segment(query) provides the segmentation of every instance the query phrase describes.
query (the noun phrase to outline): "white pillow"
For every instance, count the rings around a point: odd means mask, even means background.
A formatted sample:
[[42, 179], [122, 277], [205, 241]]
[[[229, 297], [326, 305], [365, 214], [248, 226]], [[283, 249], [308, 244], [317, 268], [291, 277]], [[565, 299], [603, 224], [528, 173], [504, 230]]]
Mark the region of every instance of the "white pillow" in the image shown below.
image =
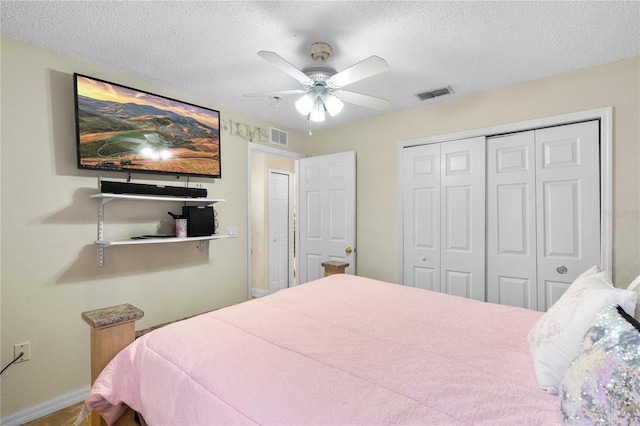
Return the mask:
[[634, 279], [630, 284], [627, 289], [628, 290], [637, 292], [639, 294], [635, 312], [635, 319], [639, 321], [640, 323], [640, 275]]
[[638, 297], [637, 292], [615, 288], [610, 281], [606, 272], [594, 273], [597, 269], [591, 268], [572, 283], [564, 294], [538, 321], [528, 335], [529, 348], [534, 362], [534, 368], [539, 386], [553, 394], [558, 394], [558, 388], [566, 370], [570, 364], [579, 353], [582, 340], [600, 310], [607, 306], [614, 304], [620, 305], [626, 312], [634, 312]]

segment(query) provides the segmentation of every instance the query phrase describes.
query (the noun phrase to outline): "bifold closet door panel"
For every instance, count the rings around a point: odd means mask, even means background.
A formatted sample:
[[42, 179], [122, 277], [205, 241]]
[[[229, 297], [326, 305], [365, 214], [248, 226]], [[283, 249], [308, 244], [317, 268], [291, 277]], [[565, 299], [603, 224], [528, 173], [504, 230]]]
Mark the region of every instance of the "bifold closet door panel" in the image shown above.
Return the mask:
[[440, 144], [441, 178], [440, 186], [441, 212], [440, 228], [441, 232], [441, 292], [484, 301], [485, 299], [485, 136]]
[[435, 291], [440, 291], [440, 144], [425, 145], [405, 148], [402, 161], [403, 203], [403, 237], [404, 245], [403, 284]]
[[495, 303], [537, 310], [536, 254], [535, 161], [535, 131], [529, 131], [488, 138], [487, 141], [487, 301]]
[[600, 236], [599, 129], [597, 121], [593, 121], [511, 134], [505, 136], [488, 138], [487, 150], [487, 301], [545, 311], [558, 300], [579, 274], [599, 262], [601, 246]]
[[537, 130], [535, 134], [536, 140], [536, 182], [538, 289], [538, 310], [547, 310], [565, 291], [575, 278], [590, 267], [599, 263], [601, 247], [600, 216], [599, 123], [595, 121], [586, 122]]

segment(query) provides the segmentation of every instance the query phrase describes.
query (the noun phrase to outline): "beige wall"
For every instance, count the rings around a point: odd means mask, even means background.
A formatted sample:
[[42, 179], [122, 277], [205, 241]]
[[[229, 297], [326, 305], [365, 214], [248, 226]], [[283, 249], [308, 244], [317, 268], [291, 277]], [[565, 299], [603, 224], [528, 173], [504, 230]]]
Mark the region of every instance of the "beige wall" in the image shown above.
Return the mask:
[[635, 58], [465, 97], [457, 98], [324, 131], [317, 131], [309, 138], [307, 156], [353, 150], [357, 151], [357, 228], [358, 274], [388, 281], [397, 280], [397, 253], [398, 189], [397, 150], [399, 141], [449, 133], [604, 107], [613, 106], [613, 210], [614, 278], [617, 286], [625, 286], [640, 273], [640, 58]]
[[[268, 199], [269, 170], [272, 169], [291, 172], [293, 181], [295, 182], [295, 160], [288, 158], [255, 151], [252, 154], [251, 165], [252, 169], [251, 186], [252, 190], [251, 213], [252, 220], [251, 241], [252, 252], [251, 257], [252, 266], [251, 270], [252, 278], [252, 288], [265, 292], [269, 290], [269, 267], [268, 263], [269, 243], [268, 239], [269, 227], [268, 210], [269, 206]], [[293, 218], [293, 208], [289, 215]]]
[[[216, 204], [222, 232], [228, 224], [238, 226], [238, 238], [211, 242], [207, 251], [200, 253], [195, 243], [115, 247], [105, 249], [105, 267], [97, 267], [96, 233], [97, 203], [87, 197], [97, 191], [97, 173], [76, 170], [73, 86], [72, 73], [77, 72], [220, 110], [222, 120], [233, 120], [268, 129], [269, 124], [200, 100], [84, 62], [4, 37], [1, 42], [1, 219], [1, 365], [5, 365], [13, 359], [13, 344], [31, 341], [31, 360], [11, 367], [3, 373], [1, 383], [1, 417], [6, 416], [89, 386], [89, 329], [80, 316], [82, 311], [129, 302], [145, 311], [145, 316], [137, 325], [142, 328], [243, 301], [247, 296], [247, 141], [222, 131], [222, 180], [192, 179], [191, 183], [202, 183], [208, 190], [210, 198], [224, 198], [227, 202]], [[179, 204], [115, 202], [106, 205], [106, 235], [120, 237], [156, 231], [159, 221], [168, 218], [167, 211], [179, 209]], [[303, 133], [289, 130], [290, 150], [300, 152], [304, 149]], [[160, 182], [182, 185], [184, 181], [171, 178]], [[120, 173], [109, 177], [124, 178]]]

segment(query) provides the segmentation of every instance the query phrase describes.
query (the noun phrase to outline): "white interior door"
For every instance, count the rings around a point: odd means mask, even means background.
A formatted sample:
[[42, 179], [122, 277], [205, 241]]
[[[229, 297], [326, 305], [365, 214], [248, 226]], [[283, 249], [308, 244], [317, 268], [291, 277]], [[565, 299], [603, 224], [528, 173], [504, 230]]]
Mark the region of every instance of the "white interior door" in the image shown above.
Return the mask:
[[478, 137], [441, 144], [441, 291], [446, 293], [483, 301], [485, 300], [485, 137]]
[[489, 138], [487, 152], [487, 301], [545, 311], [558, 300], [579, 274], [599, 262], [601, 250], [600, 213], [599, 133], [597, 120]]
[[299, 260], [299, 284], [321, 278], [324, 274], [321, 263], [330, 260], [336, 260], [348, 262], [347, 274], [356, 274], [356, 158], [355, 151], [301, 159], [299, 166], [299, 182], [298, 231], [300, 235]]
[[422, 288], [440, 292], [440, 144], [430, 144], [406, 148], [403, 152], [402, 163], [403, 195], [403, 221], [404, 261], [403, 269], [404, 285]]
[[601, 247], [600, 214], [599, 123], [595, 121], [587, 122], [536, 130], [536, 182], [538, 289], [538, 310], [547, 310], [564, 292], [577, 276], [592, 266], [599, 264]]
[[405, 149], [402, 160], [403, 196], [403, 237], [404, 245], [403, 284], [481, 300], [485, 297], [484, 279], [485, 261], [484, 235], [485, 207], [485, 157], [484, 136], [458, 141], [418, 146]]
[[523, 307], [534, 310], [538, 309], [537, 302], [536, 222], [535, 195], [535, 131], [529, 131], [501, 136], [487, 138], [487, 301], [500, 304]]
[[290, 198], [289, 200], [290, 176], [288, 172], [269, 171], [269, 211], [268, 209], [269, 231], [268, 241], [269, 247], [269, 292], [271, 293], [289, 287], [290, 279], [290, 267], [289, 263], [290, 255], [289, 251], [290, 245], [290, 235], [289, 231], [291, 219], [289, 213]]

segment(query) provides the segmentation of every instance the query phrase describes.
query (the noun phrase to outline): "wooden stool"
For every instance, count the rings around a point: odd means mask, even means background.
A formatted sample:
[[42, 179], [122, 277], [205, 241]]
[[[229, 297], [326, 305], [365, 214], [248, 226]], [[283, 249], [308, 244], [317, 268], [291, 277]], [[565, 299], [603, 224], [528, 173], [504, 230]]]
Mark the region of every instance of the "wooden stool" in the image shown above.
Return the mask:
[[[135, 322], [144, 316], [143, 311], [129, 304], [114, 306], [81, 313], [82, 317], [91, 327], [91, 383], [93, 384], [104, 367], [123, 349], [135, 340]], [[133, 410], [128, 409], [115, 424], [119, 426], [136, 425]], [[94, 410], [91, 414], [91, 426], [106, 426], [106, 422]]]
[[346, 269], [349, 265], [349, 263], [340, 261], [328, 261], [320, 264], [325, 268], [324, 278], [325, 277], [336, 274], [344, 274]]

